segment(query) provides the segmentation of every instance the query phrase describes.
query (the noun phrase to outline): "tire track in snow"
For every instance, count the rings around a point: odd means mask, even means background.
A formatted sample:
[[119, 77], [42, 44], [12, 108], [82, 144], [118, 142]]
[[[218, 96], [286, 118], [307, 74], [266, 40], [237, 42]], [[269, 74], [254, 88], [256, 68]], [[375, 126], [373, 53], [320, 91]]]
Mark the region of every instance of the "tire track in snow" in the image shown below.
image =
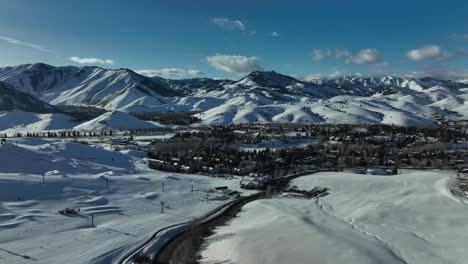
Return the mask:
[[[340, 218], [333, 214], [328, 212], [324, 207], [324, 203], [320, 202], [320, 197], [316, 198], [316, 204], [318, 208], [322, 211], [328, 216], [336, 219], [339, 221], [351, 226], [353, 229], [370, 238], [373, 240], [377, 240], [378, 243], [383, 247], [394, 257], [400, 261], [405, 264], [408, 264], [404, 258], [393, 250], [389, 244], [376, 235], [370, 233], [345, 220]], [[331, 208], [331, 206], [327, 205], [327, 206]]]

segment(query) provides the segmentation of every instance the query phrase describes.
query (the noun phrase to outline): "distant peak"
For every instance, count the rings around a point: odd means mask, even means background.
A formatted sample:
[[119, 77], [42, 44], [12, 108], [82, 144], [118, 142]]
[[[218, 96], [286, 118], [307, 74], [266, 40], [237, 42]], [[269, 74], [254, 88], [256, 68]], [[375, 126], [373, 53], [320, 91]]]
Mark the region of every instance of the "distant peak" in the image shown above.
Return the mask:
[[300, 82], [300, 81], [290, 76], [281, 74], [274, 71], [253, 71], [238, 81], [238, 84], [250, 86], [254, 86], [256, 85], [270, 87], [282, 87]]

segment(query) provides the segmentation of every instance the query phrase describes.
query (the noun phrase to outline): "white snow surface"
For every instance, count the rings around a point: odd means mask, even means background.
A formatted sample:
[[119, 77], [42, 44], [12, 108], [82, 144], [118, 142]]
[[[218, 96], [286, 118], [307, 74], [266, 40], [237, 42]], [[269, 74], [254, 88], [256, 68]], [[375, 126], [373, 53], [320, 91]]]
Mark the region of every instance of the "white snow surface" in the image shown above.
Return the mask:
[[452, 195], [450, 189], [455, 182], [447, 172], [413, 171], [405, 171], [397, 176], [385, 176], [359, 175], [340, 172], [320, 173], [298, 178], [292, 183], [302, 189], [310, 189], [316, 186], [330, 187], [329, 194], [318, 199], [282, 198], [255, 201], [246, 205], [238, 217], [233, 219], [225, 226], [217, 228], [214, 235], [207, 239], [201, 253], [203, 263], [234, 263], [238, 264], [297, 263], [408, 263], [416, 264], [439, 263], [467, 264], [468, 253], [466, 249], [468, 228], [468, 206], [467, 201]]
[[28, 112], [16, 111], [11, 112], [0, 112], [0, 131], [9, 133], [20, 132], [24, 133], [27, 132], [50, 130], [59, 130], [70, 129], [79, 124], [73, 120], [70, 116], [62, 114], [57, 113], [45, 114], [41, 114]]
[[134, 117], [127, 113], [116, 111], [111, 111], [103, 114], [89, 121], [83, 123], [74, 127], [74, 129], [79, 130], [91, 130], [114, 129], [139, 129], [156, 128], [160, 127], [153, 123], [138, 119], [139, 118]]
[[[218, 186], [228, 186], [232, 189], [238, 189], [240, 179], [229, 180], [204, 176], [167, 173], [149, 170], [146, 164], [145, 153], [134, 151], [115, 151], [103, 145], [88, 145], [57, 141], [51, 141], [34, 138], [9, 138], [7, 144], [0, 146], [0, 229], [0, 263], [45, 263], [50, 264], [77, 263], [114, 263], [118, 256], [147, 239], [151, 234], [164, 227], [174, 224], [189, 221], [194, 217], [198, 217], [231, 200], [223, 200], [221, 194], [214, 192], [209, 194], [209, 201], [206, 203], [206, 190]], [[65, 207], [80, 208], [80, 214], [75, 216], [62, 215], [57, 212]], [[90, 215], [95, 215], [95, 228], [90, 227]], [[160, 213], [161, 201], [164, 201], [165, 213]], [[109, 178], [109, 191], [105, 185]], [[190, 192], [193, 184], [195, 192]], [[162, 192], [162, 183], [166, 189]]]
[[71, 117], [67, 115], [58, 113], [45, 114], [17, 111], [8, 112], [4, 111], [0, 113], [0, 132], [12, 135], [18, 132], [24, 133], [29, 132], [41, 132], [55, 130], [68, 130], [72, 129], [85, 131], [113, 129], [119, 130], [132, 129], [138, 129], [159, 128], [162, 126], [155, 122], [141, 120], [127, 113], [118, 111], [109, 111], [91, 120], [80, 123], [76, 121]]

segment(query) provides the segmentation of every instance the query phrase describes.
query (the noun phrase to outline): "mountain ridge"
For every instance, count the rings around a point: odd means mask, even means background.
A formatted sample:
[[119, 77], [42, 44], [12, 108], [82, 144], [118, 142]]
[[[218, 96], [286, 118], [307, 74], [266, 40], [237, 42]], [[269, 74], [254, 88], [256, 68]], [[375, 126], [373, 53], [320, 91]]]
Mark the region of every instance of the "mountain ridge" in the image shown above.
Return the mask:
[[129, 69], [108, 69], [92, 66], [77, 67], [73, 66], [56, 67], [45, 64], [26, 64], [13, 67], [0, 68], [0, 80], [14, 85], [18, 90], [32, 94], [53, 105], [87, 105], [113, 111], [138, 112], [164, 112], [197, 111], [204, 124], [213, 124], [259, 122], [342, 123], [385, 123], [403, 125], [430, 125], [443, 121], [468, 119], [468, 85], [462, 82], [435, 79], [430, 77], [418, 78], [391, 76], [362, 77], [356, 76], [344, 76], [337, 78], [326, 78], [310, 81], [305, 81], [273, 71], [254, 71], [237, 80], [200, 78], [172, 80], [159, 77], [145, 77]]

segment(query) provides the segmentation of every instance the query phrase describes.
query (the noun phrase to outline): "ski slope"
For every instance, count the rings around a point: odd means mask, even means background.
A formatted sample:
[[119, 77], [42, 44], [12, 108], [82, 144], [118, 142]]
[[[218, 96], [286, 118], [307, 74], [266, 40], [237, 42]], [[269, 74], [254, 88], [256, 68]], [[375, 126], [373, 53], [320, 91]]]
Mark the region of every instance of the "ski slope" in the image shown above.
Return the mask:
[[459, 264], [466, 263], [468, 256], [466, 245], [468, 241], [466, 220], [468, 216], [468, 205], [466, 200], [451, 195], [450, 188], [454, 183], [449, 173], [443, 172], [415, 171], [405, 171], [397, 176], [381, 176], [361, 175], [339, 172], [321, 173], [299, 178], [292, 183], [303, 189], [310, 189], [316, 186], [330, 187], [329, 195], [317, 199], [283, 198], [255, 201], [245, 206], [240, 214], [226, 225], [217, 229], [214, 235], [206, 240], [201, 253], [203, 263], [265, 264], [270, 263], [418, 263], [446, 263]]
[[[58, 141], [51, 141], [34, 138], [9, 139], [7, 144], [0, 146], [0, 246], [0, 263], [43, 263], [51, 264], [76, 263], [112, 263], [122, 254], [150, 236], [153, 232], [171, 224], [189, 221], [194, 217], [200, 216], [229, 201], [222, 193], [206, 191], [216, 186], [228, 186], [232, 189], [238, 189], [240, 179], [211, 178], [206, 176], [165, 173], [149, 170], [146, 164], [145, 153], [136, 151], [115, 151], [104, 145], [89, 145]], [[80, 208], [80, 215], [67, 216], [57, 213], [66, 207]], [[91, 228], [91, 215], [94, 215], [95, 228]], [[162, 200], [164, 204], [164, 213], [160, 213]], [[109, 185], [107, 190], [107, 178]]]

